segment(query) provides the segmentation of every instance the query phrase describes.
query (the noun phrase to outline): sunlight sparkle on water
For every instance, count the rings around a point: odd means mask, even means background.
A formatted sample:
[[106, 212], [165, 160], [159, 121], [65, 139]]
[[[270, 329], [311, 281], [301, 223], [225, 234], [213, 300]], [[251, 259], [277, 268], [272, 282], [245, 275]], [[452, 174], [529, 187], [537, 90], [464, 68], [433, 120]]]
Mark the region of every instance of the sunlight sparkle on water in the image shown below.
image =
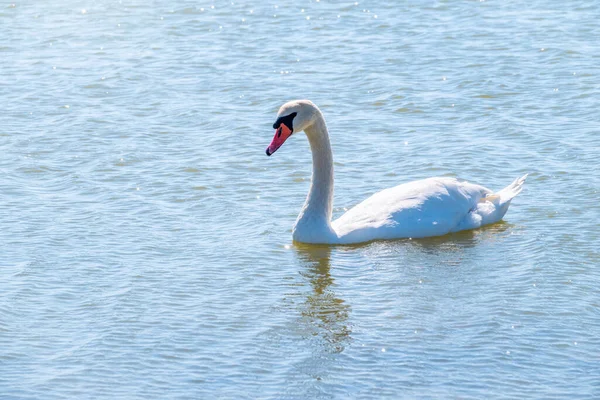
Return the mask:
[[[486, 398], [498, 393], [507, 398], [597, 398], [596, 382], [581, 370], [597, 364], [599, 257], [597, 158], [600, 140], [594, 120], [597, 110], [599, 2], [485, 2], [412, 2], [398, 6], [382, 0], [340, 2], [275, 0], [268, 3], [244, 0], [190, 2], [72, 1], [7, 2], [0, 8], [3, 111], [0, 168], [7, 177], [1, 181], [0, 236], [2, 251], [0, 310], [12, 310], [0, 329], [0, 391], [5, 397], [52, 400], [66, 398], [132, 399], [142, 391], [146, 398], [317, 398], [457, 398]], [[523, 192], [513, 200], [503, 222], [482, 229], [437, 237], [380, 241], [353, 246], [313, 246], [292, 242], [293, 227], [311, 184], [311, 146], [305, 134], [296, 134], [271, 158], [264, 154], [280, 104], [299, 96], [315, 101], [328, 121], [335, 168], [335, 190], [332, 214], [334, 220], [379, 190], [430, 176], [456, 177], [497, 190], [529, 172]], [[445, 225], [437, 214], [418, 223], [437, 229]]]

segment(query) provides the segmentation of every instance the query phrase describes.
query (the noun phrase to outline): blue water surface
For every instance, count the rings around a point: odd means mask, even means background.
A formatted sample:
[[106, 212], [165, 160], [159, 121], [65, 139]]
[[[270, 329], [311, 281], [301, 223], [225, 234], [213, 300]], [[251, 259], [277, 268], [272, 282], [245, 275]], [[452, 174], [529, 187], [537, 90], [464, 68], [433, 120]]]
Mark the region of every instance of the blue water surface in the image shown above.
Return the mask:
[[[600, 174], [597, 161], [600, 154], [600, 4], [586, 1], [280, 1], [22, 1], [0, 3], [0, 399], [365, 399], [600, 398]], [[526, 172], [531, 175], [502, 223], [479, 230], [430, 239], [375, 242], [349, 248], [293, 245], [290, 231], [310, 186], [311, 156], [305, 136], [296, 134], [271, 158], [265, 156], [278, 106], [294, 98], [309, 98], [321, 108], [328, 122], [336, 164], [335, 217], [377, 190], [429, 176], [455, 176], [498, 190]]]

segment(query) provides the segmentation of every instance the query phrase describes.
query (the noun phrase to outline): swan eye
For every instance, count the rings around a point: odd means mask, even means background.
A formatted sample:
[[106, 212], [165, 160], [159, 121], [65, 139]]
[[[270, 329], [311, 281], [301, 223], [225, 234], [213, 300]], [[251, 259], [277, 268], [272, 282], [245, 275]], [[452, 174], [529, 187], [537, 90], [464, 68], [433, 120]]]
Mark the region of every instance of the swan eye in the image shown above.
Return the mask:
[[274, 130], [279, 128], [281, 124], [284, 124], [292, 133], [293, 131], [293, 120], [296, 116], [298, 112], [294, 112], [286, 116], [279, 117], [273, 125]]

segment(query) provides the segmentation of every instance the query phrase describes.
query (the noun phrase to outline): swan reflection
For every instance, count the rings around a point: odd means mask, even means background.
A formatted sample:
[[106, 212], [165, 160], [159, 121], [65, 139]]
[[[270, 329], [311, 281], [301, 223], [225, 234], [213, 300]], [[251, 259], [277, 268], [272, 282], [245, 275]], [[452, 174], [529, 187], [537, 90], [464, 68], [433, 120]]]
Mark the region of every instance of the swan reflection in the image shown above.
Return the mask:
[[410, 243], [413, 247], [421, 250], [426, 253], [432, 254], [445, 253], [452, 251], [464, 252], [473, 249], [477, 250], [477, 246], [483, 241], [498, 240], [502, 238], [504, 233], [510, 233], [510, 229], [514, 227], [514, 225], [501, 220], [500, 222], [482, 227], [478, 229], [458, 232], [453, 233], [442, 236], [426, 238], [411, 240]]
[[301, 273], [309, 282], [312, 289], [308, 294], [305, 302], [300, 309], [302, 329], [309, 337], [316, 338], [332, 352], [341, 352], [350, 337], [351, 330], [347, 324], [350, 308], [343, 300], [336, 296], [331, 287], [335, 280], [330, 273], [330, 258], [331, 248], [327, 246], [320, 246], [295, 244], [295, 248], [298, 258], [305, 266]]

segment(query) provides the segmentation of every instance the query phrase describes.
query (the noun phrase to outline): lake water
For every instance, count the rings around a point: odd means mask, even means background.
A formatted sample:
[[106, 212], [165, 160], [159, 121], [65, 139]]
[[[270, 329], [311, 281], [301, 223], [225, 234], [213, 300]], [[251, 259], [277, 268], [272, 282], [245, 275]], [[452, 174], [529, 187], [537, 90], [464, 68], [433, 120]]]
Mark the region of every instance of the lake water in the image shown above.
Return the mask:
[[[600, 4], [582, 1], [305, 1], [152, 2], [135, 1], [8, 2], [0, 4], [0, 395], [1, 399], [264, 399], [495, 398], [600, 398], [600, 100]], [[529, 172], [525, 190], [514, 200], [504, 222], [480, 230], [431, 239], [378, 242], [348, 248], [293, 245], [290, 231], [308, 190], [311, 170], [306, 136], [297, 134], [272, 157], [265, 156], [278, 106], [294, 98], [309, 98], [320, 106], [328, 122], [336, 164], [335, 217], [377, 190], [429, 176], [456, 176], [497, 190]]]

